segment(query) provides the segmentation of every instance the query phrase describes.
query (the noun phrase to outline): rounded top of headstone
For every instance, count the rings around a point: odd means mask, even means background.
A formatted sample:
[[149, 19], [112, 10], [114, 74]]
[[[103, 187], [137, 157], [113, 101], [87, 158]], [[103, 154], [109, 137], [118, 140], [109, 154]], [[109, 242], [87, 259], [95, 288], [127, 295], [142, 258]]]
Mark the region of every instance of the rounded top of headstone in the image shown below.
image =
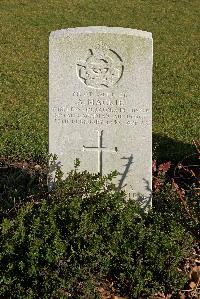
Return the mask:
[[152, 33], [145, 31], [135, 29], [119, 27], [96, 26], [91, 26], [87, 27], [81, 27], [62, 29], [50, 32], [50, 38], [57, 38], [68, 35], [75, 34], [81, 34], [100, 33], [121, 34], [132, 35], [144, 38], [152, 38]]

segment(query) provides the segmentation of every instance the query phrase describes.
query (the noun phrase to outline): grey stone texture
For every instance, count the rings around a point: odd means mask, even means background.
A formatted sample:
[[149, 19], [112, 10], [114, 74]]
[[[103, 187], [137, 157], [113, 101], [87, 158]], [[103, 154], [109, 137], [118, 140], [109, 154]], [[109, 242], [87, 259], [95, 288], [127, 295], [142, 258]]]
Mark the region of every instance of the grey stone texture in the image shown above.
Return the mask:
[[115, 181], [119, 189], [125, 190], [128, 198], [133, 198], [139, 201], [143, 207], [149, 207], [151, 203], [152, 165], [152, 66], [153, 56], [152, 37], [151, 33], [133, 29], [123, 28], [97, 27], [62, 29], [51, 33], [49, 41], [49, 152], [58, 156], [58, 161], [63, 165], [62, 169], [66, 175], [73, 168], [75, 159], [79, 158], [81, 162], [80, 170], [87, 170], [92, 173], [99, 172], [104, 175], [114, 170], [120, 172]]

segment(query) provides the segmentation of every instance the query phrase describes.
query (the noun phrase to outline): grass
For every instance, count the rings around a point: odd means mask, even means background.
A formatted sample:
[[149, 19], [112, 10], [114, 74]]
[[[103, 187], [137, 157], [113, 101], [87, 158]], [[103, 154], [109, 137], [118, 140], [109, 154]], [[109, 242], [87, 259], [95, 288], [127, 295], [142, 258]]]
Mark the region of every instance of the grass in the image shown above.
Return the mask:
[[[9, 156], [15, 159], [44, 160], [47, 153], [48, 140], [48, 37], [50, 32], [61, 28], [96, 25], [117, 26], [135, 28], [152, 32], [154, 40], [153, 100], [153, 125], [154, 139], [158, 144], [156, 155], [166, 159], [178, 160], [192, 151], [190, 146], [192, 139], [198, 139], [200, 130], [199, 121], [200, 114], [198, 94], [199, 76], [199, 61], [198, 57], [199, 37], [198, 19], [200, 18], [199, 4], [198, 0], [189, 1], [185, 0], [176, 1], [152, 0], [119, 1], [115, 0], [78, 0], [69, 1], [59, 0], [38, 0], [1, 0], [0, 7], [1, 43], [0, 48], [1, 70], [0, 80], [1, 84], [0, 107], [0, 156]], [[162, 153], [158, 151], [161, 145]], [[163, 151], [162, 145], [166, 145]]]

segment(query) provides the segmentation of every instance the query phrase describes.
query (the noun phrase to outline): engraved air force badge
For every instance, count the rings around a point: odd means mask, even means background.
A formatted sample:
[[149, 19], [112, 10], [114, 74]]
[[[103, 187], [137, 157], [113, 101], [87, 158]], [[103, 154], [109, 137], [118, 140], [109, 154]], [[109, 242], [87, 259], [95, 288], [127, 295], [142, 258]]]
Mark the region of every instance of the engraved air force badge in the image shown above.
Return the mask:
[[78, 77], [83, 83], [89, 87], [97, 89], [108, 88], [113, 86], [119, 81], [122, 76], [123, 72], [123, 63], [121, 57], [112, 49], [105, 48], [103, 49], [89, 49], [87, 57], [85, 61], [82, 61], [77, 64], [77, 73]]

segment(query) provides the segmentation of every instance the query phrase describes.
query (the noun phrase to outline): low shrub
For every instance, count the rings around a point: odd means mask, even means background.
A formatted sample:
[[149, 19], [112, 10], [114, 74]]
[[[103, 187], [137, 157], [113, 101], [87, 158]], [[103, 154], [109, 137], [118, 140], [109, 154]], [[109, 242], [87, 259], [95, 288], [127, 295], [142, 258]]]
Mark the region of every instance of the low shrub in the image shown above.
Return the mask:
[[[62, 179], [62, 174], [58, 169], [57, 176], [57, 183], [51, 194], [39, 200], [33, 199], [26, 202], [20, 207], [15, 215], [11, 217], [4, 217], [1, 226], [1, 288], [0, 292], [1, 298], [98, 298], [97, 288], [107, 281], [112, 284], [116, 294], [126, 295], [130, 298], [138, 298], [142, 296], [149, 296], [157, 291], [162, 291], [166, 293], [176, 293], [184, 284], [187, 279], [183, 272], [176, 270], [189, 254], [194, 240], [175, 216], [175, 211], [163, 213], [163, 211], [154, 208], [148, 214], [144, 213], [134, 201], [126, 201], [125, 194], [116, 190], [112, 182], [115, 173], [102, 177], [96, 174], [91, 174], [86, 171], [79, 173], [76, 166], [74, 171], [70, 172], [66, 179]], [[169, 193], [169, 189], [157, 194], [157, 201], [165, 202], [166, 197], [173, 202], [177, 193]]]

